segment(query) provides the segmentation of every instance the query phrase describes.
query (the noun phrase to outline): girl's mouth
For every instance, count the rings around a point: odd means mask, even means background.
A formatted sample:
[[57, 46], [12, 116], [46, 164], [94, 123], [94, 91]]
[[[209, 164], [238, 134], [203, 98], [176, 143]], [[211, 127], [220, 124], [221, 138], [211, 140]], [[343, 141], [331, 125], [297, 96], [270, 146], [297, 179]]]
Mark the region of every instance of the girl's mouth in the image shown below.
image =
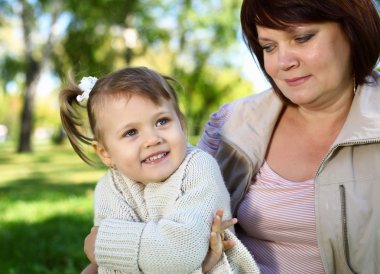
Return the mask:
[[143, 163], [148, 163], [146, 164], [152, 163], [165, 157], [168, 155], [168, 152], [162, 152], [160, 153], [159, 153], [155, 155], [151, 156], [144, 160], [143, 159]]

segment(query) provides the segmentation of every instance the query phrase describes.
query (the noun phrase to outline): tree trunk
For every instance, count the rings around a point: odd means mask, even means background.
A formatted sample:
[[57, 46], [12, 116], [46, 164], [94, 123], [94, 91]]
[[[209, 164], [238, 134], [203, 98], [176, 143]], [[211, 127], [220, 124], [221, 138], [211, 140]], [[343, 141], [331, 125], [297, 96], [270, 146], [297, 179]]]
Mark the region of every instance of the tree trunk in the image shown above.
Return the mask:
[[17, 152], [32, 152], [32, 147], [33, 117], [33, 113], [35, 97], [38, 82], [41, 76], [43, 69], [46, 65], [49, 59], [52, 48], [52, 43], [55, 33], [55, 29], [60, 8], [60, 3], [56, 2], [53, 6], [51, 13], [52, 20], [47, 40], [42, 49], [42, 55], [41, 60], [34, 60], [33, 49], [35, 46], [33, 45], [32, 36], [33, 31], [32, 26], [36, 25], [36, 19], [34, 14], [32, 5], [26, 0], [19, 0], [22, 8], [21, 15], [20, 13], [22, 24], [25, 52], [26, 66], [26, 75], [24, 99], [24, 103], [20, 123], [20, 129], [19, 142]]
[[18, 147], [17, 152], [21, 153], [24, 152], [31, 152], [32, 150], [31, 139], [32, 141], [33, 123], [33, 112], [36, 90], [36, 88], [41, 71], [40, 66], [37, 62], [32, 59], [28, 63], [26, 75], [26, 80], [24, 100], [24, 104], [21, 116], [20, 127], [19, 143]]

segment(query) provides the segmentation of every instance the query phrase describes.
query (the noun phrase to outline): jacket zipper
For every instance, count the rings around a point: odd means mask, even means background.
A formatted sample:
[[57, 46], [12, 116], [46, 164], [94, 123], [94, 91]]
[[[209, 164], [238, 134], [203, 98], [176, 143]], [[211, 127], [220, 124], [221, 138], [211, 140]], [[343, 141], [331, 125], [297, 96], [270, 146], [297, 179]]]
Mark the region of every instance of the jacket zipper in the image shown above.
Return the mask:
[[346, 262], [347, 265], [352, 272], [356, 274], [357, 273], [353, 268], [351, 264], [349, 253], [349, 246], [347, 228], [347, 223], [346, 204], [346, 200], [345, 189], [344, 185], [340, 185], [339, 187], [340, 191], [341, 205], [342, 228], [343, 238], [344, 251]]
[[[347, 231], [346, 200], [345, 189], [343, 185], [338, 186], [340, 189], [341, 205], [342, 221], [343, 241], [346, 263], [351, 271], [355, 274], [358, 273], [353, 270], [349, 256], [348, 235]], [[321, 162], [316, 172], [315, 179], [316, 183], [318, 176], [322, 170], [327, 160], [333, 153], [338, 147], [350, 146], [355, 145], [362, 145], [367, 144], [380, 143], [380, 139], [370, 139], [366, 140], [349, 141], [345, 142], [334, 145], [325, 156]], [[325, 269], [326, 264], [323, 251], [321, 249], [321, 258]], [[317, 238], [318, 244], [320, 247], [320, 237], [318, 231], [318, 224], [317, 227]], [[318, 210], [317, 203], [316, 205], [316, 210]]]

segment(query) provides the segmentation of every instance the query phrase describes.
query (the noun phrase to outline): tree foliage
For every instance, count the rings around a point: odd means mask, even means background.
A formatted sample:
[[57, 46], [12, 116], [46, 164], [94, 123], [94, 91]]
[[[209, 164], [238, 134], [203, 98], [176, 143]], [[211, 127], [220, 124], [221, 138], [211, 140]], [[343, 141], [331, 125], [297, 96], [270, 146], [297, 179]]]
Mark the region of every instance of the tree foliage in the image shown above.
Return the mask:
[[[239, 28], [239, 13], [240, 3], [232, 0], [216, 1], [200, 1], [184, 0], [180, 1], [168, 0], [158, 4], [156, 9], [151, 11], [153, 19], [156, 14], [165, 18], [171, 18], [170, 24], [165, 27], [171, 35], [169, 40], [162, 40], [153, 47], [156, 54], [151, 54], [152, 63], [159, 63], [158, 67], [160, 71], [166, 71], [177, 78], [184, 85], [184, 91], [180, 96], [189, 124], [189, 135], [199, 135], [205, 121], [213, 110], [228, 98], [242, 90], [244, 95], [250, 93], [251, 89], [246, 82], [242, 80], [233, 63], [236, 54], [229, 55], [228, 53], [233, 52], [238, 38]], [[166, 64], [171, 64], [168, 68]]]
[[[0, 58], [1, 73], [3, 90], [9, 81], [14, 81], [17, 75], [23, 75], [22, 81], [17, 83], [22, 87], [23, 107], [18, 151], [32, 150], [30, 141], [34, 120], [35, 94], [38, 81], [46, 68], [62, 80], [66, 79], [68, 72], [72, 71], [77, 79], [85, 75], [99, 76], [121, 67], [132, 61], [133, 65], [145, 64], [160, 71], [173, 76], [180, 80], [187, 91], [180, 95], [191, 127], [190, 134], [197, 134], [208, 114], [220, 104], [223, 97], [237, 89], [242, 82], [239, 75], [233, 71], [228, 52], [236, 41], [239, 29], [238, 23], [239, 3], [233, 0], [214, 1], [170, 0], [96, 0], [92, 1], [58, 0], [53, 1], [43, 0], [0, 0], [4, 12], [0, 17], [0, 24], [17, 23], [11, 27], [20, 29], [23, 34], [21, 52], [9, 52]], [[123, 36], [126, 28], [134, 28], [138, 34], [138, 44], [134, 49], [127, 48]], [[229, 72], [227, 76], [223, 72], [226, 68]], [[222, 76], [230, 81], [221, 80]]]

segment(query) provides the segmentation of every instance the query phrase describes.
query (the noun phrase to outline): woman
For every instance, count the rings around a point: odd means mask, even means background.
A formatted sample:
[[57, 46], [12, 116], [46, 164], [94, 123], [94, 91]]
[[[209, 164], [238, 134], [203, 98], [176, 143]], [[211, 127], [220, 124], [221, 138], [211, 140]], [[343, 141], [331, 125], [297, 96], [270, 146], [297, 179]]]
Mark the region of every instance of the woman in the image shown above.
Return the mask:
[[238, 236], [253, 255], [262, 273], [380, 273], [380, 205], [377, 200], [380, 195], [380, 78], [378, 73], [372, 71], [378, 60], [380, 49], [380, 21], [378, 12], [372, 0], [332, 0], [320, 1], [298, 0], [243, 0], [241, 12], [241, 21], [245, 40], [273, 88], [223, 106], [212, 115], [199, 142], [200, 147], [215, 156], [221, 168], [230, 193], [234, 215], [239, 219]]

